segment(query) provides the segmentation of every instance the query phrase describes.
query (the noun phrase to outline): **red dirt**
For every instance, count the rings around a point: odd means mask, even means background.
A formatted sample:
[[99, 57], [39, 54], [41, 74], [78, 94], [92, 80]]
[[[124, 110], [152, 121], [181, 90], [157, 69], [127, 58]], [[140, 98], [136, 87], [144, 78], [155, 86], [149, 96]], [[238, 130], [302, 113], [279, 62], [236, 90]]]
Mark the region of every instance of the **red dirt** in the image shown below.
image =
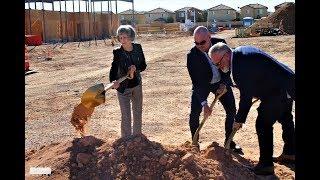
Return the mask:
[[[32, 179], [59, 179], [63, 178], [78, 179], [213, 179], [253, 179], [257, 177], [249, 170], [245, 166], [252, 165], [253, 163], [236, 154], [231, 153], [215, 142], [199, 152], [192, 149], [191, 142], [186, 142], [179, 146], [164, 146], [159, 143], [149, 140], [143, 135], [138, 135], [123, 139], [118, 139], [112, 142], [96, 138], [92, 136], [87, 136], [83, 138], [76, 138], [71, 142], [66, 142], [57, 144], [53, 144], [43, 148], [36, 152], [32, 152], [26, 156], [26, 172], [28, 172], [28, 168], [36, 166], [42, 167], [50, 165], [53, 173], [49, 176], [32, 176], [27, 173], [26, 177]], [[288, 173], [284, 173], [276, 169], [277, 175], [287, 179], [295, 179]]]

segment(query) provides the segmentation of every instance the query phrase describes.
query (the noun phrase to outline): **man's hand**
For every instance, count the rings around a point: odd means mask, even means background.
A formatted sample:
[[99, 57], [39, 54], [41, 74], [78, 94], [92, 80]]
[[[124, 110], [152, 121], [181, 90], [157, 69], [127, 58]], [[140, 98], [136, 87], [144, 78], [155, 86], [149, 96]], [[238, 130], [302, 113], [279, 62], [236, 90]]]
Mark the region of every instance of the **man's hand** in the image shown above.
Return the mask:
[[238, 130], [241, 128], [242, 128], [243, 123], [239, 123], [235, 122], [233, 124], [233, 129]]
[[222, 83], [220, 83], [219, 87], [216, 92], [216, 95], [218, 95], [222, 93], [222, 92], [226, 90], [226, 85]]
[[204, 114], [204, 118], [207, 118], [211, 115], [212, 111], [208, 105], [206, 103], [203, 107]]

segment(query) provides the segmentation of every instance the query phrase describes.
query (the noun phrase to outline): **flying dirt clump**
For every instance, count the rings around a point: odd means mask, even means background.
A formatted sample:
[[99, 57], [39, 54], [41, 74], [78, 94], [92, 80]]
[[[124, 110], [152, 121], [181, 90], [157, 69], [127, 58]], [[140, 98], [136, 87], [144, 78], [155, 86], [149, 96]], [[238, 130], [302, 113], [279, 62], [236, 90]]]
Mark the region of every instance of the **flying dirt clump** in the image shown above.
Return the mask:
[[74, 126], [76, 130], [82, 137], [86, 135], [87, 131], [86, 125], [88, 122], [94, 110], [94, 108], [88, 108], [86, 107], [81, 103], [75, 107], [72, 114], [71, 121], [70, 121], [73, 126]]

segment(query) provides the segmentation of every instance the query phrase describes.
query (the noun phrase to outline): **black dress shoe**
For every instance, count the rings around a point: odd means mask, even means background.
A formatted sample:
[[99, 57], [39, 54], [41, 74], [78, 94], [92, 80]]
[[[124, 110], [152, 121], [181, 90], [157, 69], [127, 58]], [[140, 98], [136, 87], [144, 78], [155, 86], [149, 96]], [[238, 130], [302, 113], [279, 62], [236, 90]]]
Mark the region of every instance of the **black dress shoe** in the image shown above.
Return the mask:
[[295, 161], [295, 155], [290, 155], [282, 154], [278, 157], [274, 157], [273, 160], [273, 162], [288, 163], [294, 163]]
[[270, 175], [274, 175], [274, 166], [272, 165], [266, 166], [268, 165], [263, 165], [258, 163], [257, 165], [253, 167], [245, 166], [247, 168], [251, 171], [256, 175], [262, 175], [266, 176]]
[[251, 170], [257, 175], [274, 175], [274, 166], [272, 165], [266, 166], [268, 165], [263, 165], [258, 163], [255, 167], [249, 169]]

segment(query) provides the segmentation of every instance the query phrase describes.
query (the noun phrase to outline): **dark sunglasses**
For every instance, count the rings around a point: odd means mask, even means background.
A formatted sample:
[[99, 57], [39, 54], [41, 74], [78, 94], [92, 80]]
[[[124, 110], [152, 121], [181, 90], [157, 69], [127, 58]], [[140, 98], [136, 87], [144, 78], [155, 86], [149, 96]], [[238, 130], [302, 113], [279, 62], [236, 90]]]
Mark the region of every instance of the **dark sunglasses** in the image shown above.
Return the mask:
[[199, 43], [195, 41], [194, 43], [197, 45], [204, 45], [206, 42], [206, 40], [204, 40]]

